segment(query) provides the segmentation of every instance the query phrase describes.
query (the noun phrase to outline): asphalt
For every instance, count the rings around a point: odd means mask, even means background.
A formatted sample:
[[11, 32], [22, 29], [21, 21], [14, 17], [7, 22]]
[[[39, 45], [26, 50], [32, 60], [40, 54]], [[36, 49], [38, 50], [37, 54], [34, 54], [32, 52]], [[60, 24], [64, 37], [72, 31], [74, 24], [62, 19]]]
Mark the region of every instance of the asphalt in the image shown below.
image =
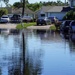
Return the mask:
[[[7, 24], [0, 24], [0, 29], [16, 29], [17, 24], [13, 23], [14, 24], [10, 23], [5, 23]], [[28, 29], [32, 29], [45, 30], [49, 30], [52, 25], [46, 25], [42, 26], [30, 26], [26, 28]]]
[[17, 24], [6, 23], [4, 24], [0, 24], [0, 29], [16, 29]]

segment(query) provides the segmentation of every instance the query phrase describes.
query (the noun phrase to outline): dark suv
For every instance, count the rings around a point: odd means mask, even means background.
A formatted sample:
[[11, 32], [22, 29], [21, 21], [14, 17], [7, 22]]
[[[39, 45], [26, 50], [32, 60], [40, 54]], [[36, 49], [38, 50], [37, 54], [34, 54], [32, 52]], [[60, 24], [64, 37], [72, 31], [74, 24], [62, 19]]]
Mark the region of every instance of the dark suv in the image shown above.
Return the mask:
[[65, 22], [64, 20], [60, 26], [60, 31], [65, 32], [65, 33], [70, 31], [69, 30], [71, 20], [65, 20]]
[[12, 14], [14, 15], [10, 18], [10, 22], [15, 23], [20, 23], [21, 21], [21, 16], [17, 14]]

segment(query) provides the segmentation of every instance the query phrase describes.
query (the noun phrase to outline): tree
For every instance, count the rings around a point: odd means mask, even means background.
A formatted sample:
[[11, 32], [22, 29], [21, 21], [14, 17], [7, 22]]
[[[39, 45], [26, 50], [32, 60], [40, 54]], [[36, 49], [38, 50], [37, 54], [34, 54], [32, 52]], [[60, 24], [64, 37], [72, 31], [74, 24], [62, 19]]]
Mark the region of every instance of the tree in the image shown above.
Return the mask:
[[6, 7], [8, 7], [9, 0], [3, 0], [4, 4], [5, 2]]
[[0, 9], [0, 18], [3, 14], [4, 15], [8, 14], [8, 10], [4, 8], [2, 9]]
[[16, 2], [12, 5], [16, 8], [21, 8], [23, 5], [24, 4], [20, 2]]
[[75, 11], [73, 10], [69, 10], [71, 11], [67, 12], [63, 19], [66, 20], [75, 20]]
[[22, 13], [22, 18], [24, 16], [25, 6], [25, 0], [23, 0], [23, 4]]

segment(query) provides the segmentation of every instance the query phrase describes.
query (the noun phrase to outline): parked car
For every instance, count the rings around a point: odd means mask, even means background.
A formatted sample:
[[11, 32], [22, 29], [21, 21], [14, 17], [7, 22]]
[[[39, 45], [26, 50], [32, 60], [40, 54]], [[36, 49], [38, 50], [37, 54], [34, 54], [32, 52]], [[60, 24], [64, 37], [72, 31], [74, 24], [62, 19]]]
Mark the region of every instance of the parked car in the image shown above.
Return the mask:
[[55, 17], [48, 17], [49, 20], [50, 18], [51, 23], [56, 23], [54, 22], [58, 21], [58, 18], [54, 16]]
[[65, 22], [64, 20], [60, 26], [60, 31], [65, 32], [63, 33], [69, 32], [69, 28], [71, 20], [65, 20]]
[[38, 18], [36, 22], [38, 26], [40, 24], [41, 25], [45, 24], [43, 25], [51, 24], [50, 19], [49, 21], [48, 17], [42, 17]]
[[10, 21], [10, 17], [9, 19], [8, 15], [3, 15], [1, 18], [2, 23], [4, 21], [5, 22], [9, 22]]
[[72, 21], [70, 24], [69, 31], [71, 32], [75, 32], [75, 21]]
[[24, 16], [20, 19], [24, 22], [32, 22], [33, 20], [34, 19], [30, 16]]
[[10, 18], [10, 22], [15, 23], [20, 23], [21, 21], [21, 16], [18, 14], [12, 14], [14, 15]]
[[9, 22], [5, 19], [1, 19], [0, 17], [0, 23], [7, 23]]

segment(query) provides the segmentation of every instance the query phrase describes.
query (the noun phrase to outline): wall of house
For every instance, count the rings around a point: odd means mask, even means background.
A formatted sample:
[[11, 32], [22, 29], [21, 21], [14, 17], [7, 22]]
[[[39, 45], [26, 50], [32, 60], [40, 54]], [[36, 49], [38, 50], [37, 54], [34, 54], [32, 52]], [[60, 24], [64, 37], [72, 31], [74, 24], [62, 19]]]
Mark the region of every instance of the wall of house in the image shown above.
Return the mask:
[[54, 16], [58, 18], [60, 20], [62, 20], [66, 13], [67, 12], [50, 12], [49, 14], [48, 12], [48, 17], [54, 17]]
[[69, 6], [71, 7], [75, 7], [75, 0], [68, 0]]

